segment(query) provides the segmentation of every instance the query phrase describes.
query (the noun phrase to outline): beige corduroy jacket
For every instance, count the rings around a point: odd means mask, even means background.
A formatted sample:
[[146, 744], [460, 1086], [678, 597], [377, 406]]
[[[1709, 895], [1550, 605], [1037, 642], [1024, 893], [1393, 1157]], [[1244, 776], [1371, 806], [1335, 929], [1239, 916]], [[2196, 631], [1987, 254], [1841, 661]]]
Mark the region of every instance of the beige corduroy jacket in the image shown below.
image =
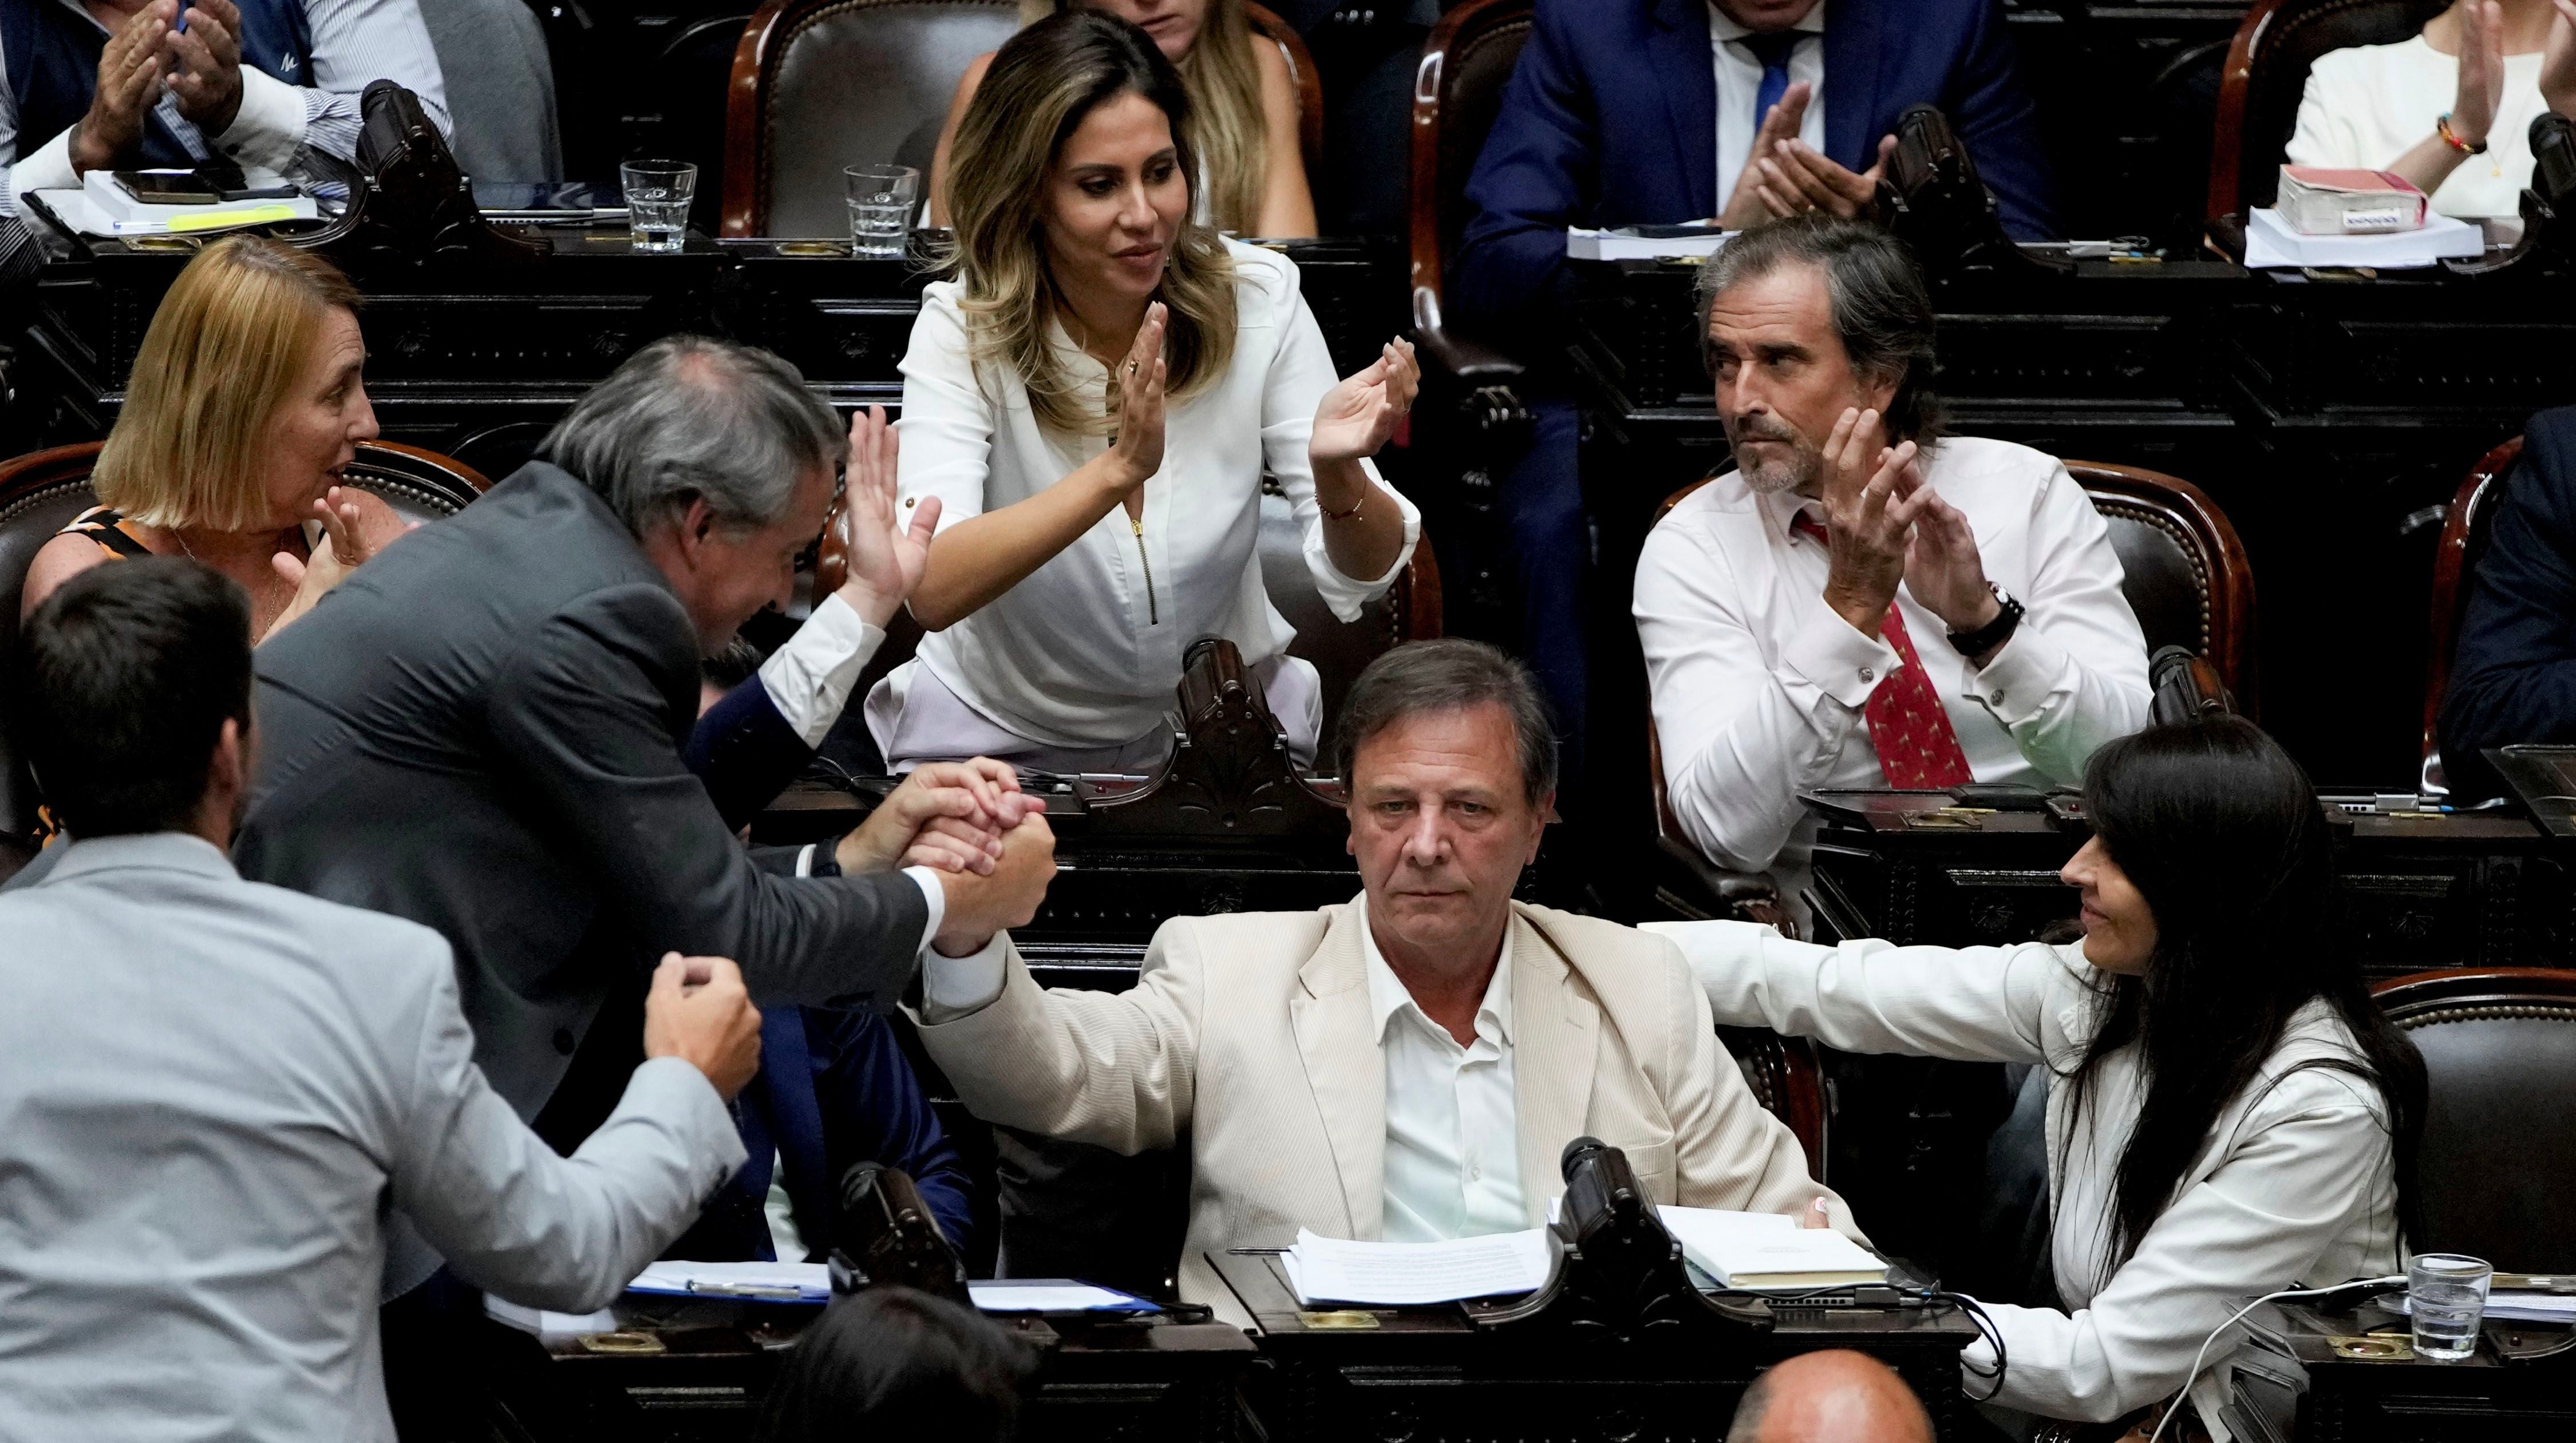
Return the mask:
[[[1245, 1316], [1205, 1257], [1215, 1249], [1288, 1246], [1302, 1226], [1324, 1236], [1373, 1240], [1380, 1235], [1386, 1087], [1359, 940], [1363, 910], [1355, 903], [1315, 911], [1172, 919], [1156, 933], [1139, 985], [1125, 994], [1038, 987], [1013, 949], [1000, 995], [974, 1012], [925, 1019], [921, 1037], [977, 1117], [1135, 1153], [1188, 1139], [1194, 1176], [1180, 1293], [1238, 1320]], [[1797, 1214], [1822, 1195], [1839, 1228], [1857, 1237], [1841, 1200], [1810, 1177], [1794, 1134], [1757, 1103], [1714, 1034], [1709, 1004], [1671, 942], [1618, 924], [1515, 902], [1512, 987], [1520, 1168], [1531, 1227], [1545, 1223], [1564, 1144], [1586, 1133], [1621, 1147], [1657, 1202]]]

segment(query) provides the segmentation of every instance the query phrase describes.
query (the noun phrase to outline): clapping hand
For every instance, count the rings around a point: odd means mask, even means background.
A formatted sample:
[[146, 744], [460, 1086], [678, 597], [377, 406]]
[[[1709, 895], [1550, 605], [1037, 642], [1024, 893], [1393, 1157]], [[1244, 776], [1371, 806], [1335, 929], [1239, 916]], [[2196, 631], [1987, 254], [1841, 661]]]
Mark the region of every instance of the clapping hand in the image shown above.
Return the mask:
[[1974, 534], [1964, 514], [1920, 481], [1917, 475], [1913, 497], [1913, 533], [1906, 552], [1905, 585], [1916, 601], [1942, 620], [1951, 632], [1970, 633], [1982, 629], [1998, 615], [2001, 606], [1986, 576]]
[[71, 134], [68, 153], [76, 171], [106, 169], [130, 161], [139, 154], [146, 117], [158, 101], [163, 88], [169, 30], [177, 14], [176, 0], [155, 0], [131, 17], [104, 45], [88, 110]]
[[294, 596], [263, 637], [271, 636], [304, 614], [378, 549], [367, 535], [355, 489], [334, 486], [312, 506], [324, 534], [305, 559], [285, 550], [272, 555], [272, 566], [283, 579], [297, 588]]
[[221, 136], [236, 120], [242, 100], [239, 35], [242, 21], [233, 0], [192, 0], [184, 30], [174, 31], [165, 40], [172, 64], [168, 85], [184, 117], [208, 137]]
[[1897, 143], [1894, 135], [1882, 136], [1875, 163], [1865, 172], [1854, 173], [1793, 137], [1774, 142], [1766, 154], [1758, 145], [1746, 171], [1763, 206], [1774, 216], [1786, 216], [1818, 209], [1849, 220], [1862, 214], [1874, 201], [1877, 187]]
[[878, 405], [853, 415], [844, 491], [833, 522], [845, 565], [845, 579], [838, 593], [869, 625], [883, 628], [916, 588], [923, 574], [942, 504], [937, 496], [920, 499], [907, 522], [897, 520], [898, 435]]
[[1117, 431], [1112, 450], [1123, 469], [1129, 491], [1140, 486], [1161, 468], [1165, 441], [1164, 410], [1168, 365], [1163, 353], [1168, 310], [1162, 302], [1151, 303], [1128, 354], [1111, 379], [1119, 394]]
[[[1747, 155], [1756, 158], [1773, 154], [1777, 145], [1798, 137], [1812, 94], [1812, 87], [1804, 81], [1791, 83], [1778, 101], [1766, 113]], [[1717, 221], [1722, 229], [1733, 231], [1745, 229], [1779, 212], [1766, 203], [1761, 193], [1762, 178], [1758, 167], [1749, 163], [1740, 173], [1732, 196]]]
[[1329, 391], [1319, 405], [1310, 437], [1310, 460], [1316, 467], [1374, 456], [1391, 438], [1412, 405], [1419, 388], [1420, 371], [1411, 342], [1399, 338], [1389, 342], [1376, 360]]

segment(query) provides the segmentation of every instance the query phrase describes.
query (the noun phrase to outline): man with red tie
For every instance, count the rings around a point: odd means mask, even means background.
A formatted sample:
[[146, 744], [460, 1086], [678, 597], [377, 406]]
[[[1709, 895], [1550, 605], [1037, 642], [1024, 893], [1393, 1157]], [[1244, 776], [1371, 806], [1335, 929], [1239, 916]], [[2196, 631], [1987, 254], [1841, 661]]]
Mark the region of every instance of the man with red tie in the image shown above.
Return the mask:
[[1827, 788], [1944, 788], [1971, 782], [2075, 785], [2096, 748], [2147, 723], [2150, 695], [2146, 650], [2104, 522], [2058, 460], [2010, 442], [1943, 435], [1932, 375], [1934, 315], [1921, 277], [1897, 241], [1864, 223], [1807, 215], [1760, 225], [1731, 240], [1703, 269], [1699, 303], [1717, 405], [1738, 466], [1691, 493], [1649, 534], [1637, 571], [1633, 605], [1648, 666], [1668, 797], [1685, 830], [1714, 861], [1737, 870], [1773, 871], [1792, 906], [1805, 886], [1809, 838], [1799, 794]]

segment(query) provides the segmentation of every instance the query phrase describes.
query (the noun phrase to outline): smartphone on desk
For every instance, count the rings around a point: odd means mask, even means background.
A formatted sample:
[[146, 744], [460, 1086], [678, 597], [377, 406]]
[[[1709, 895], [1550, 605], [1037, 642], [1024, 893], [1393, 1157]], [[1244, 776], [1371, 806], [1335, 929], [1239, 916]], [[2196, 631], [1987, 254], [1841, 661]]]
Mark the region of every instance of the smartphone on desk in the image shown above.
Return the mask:
[[193, 170], [121, 170], [113, 172], [114, 181], [138, 201], [151, 204], [213, 205], [220, 198], [217, 190]]

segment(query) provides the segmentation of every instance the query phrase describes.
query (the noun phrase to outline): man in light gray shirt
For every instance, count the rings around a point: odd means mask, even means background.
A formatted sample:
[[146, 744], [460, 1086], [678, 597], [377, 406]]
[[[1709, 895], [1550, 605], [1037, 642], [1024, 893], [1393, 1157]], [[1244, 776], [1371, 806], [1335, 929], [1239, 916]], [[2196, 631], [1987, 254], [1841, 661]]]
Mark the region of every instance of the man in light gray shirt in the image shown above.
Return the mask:
[[233, 583], [184, 558], [140, 558], [97, 568], [67, 584], [28, 620], [12, 677], [20, 745], [76, 841], [42, 881], [0, 893], [0, 1310], [0, 1439], [392, 1439], [376, 1331], [387, 1212], [407, 1213], [456, 1270], [484, 1289], [533, 1307], [599, 1308], [688, 1224], [745, 1157], [726, 1104], [757, 1067], [759, 1019], [730, 960], [665, 957], [646, 1006], [644, 1054], [615, 1112], [569, 1159], [554, 1154], [492, 1090], [474, 1064], [449, 946], [428, 927], [239, 879], [225, 853], [252, 765], [248, 601]]

